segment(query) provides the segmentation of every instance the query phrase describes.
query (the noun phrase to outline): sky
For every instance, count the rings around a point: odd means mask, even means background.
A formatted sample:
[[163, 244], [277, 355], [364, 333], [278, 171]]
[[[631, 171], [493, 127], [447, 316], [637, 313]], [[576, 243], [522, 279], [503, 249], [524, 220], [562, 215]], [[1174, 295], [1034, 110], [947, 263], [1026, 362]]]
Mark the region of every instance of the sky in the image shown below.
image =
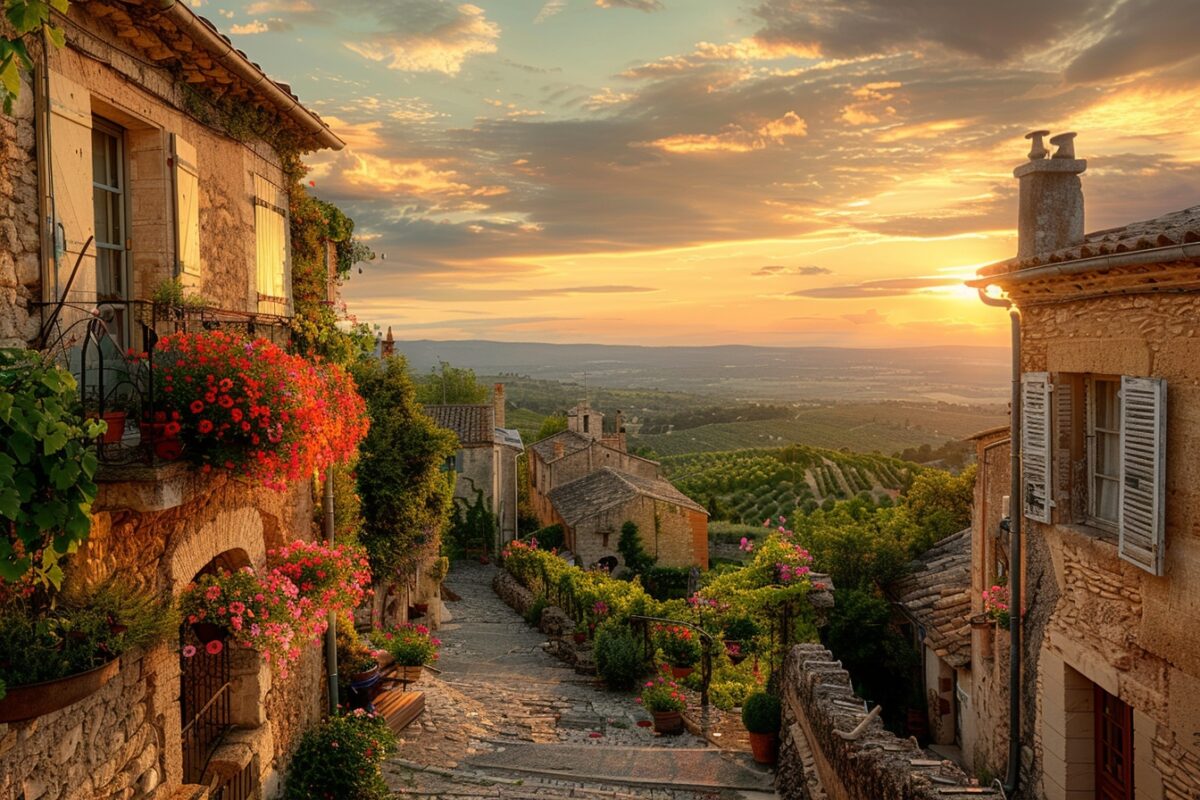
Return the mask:
[[274, 78], [285, 82], [347, 142], [345, 150], [308, 156], [313, 192], [350, 213], [360, 234], [380, 255], [342, 288], [351, 315], [409, 338], [667, 345], [714, 344], [880, 346], [1006, 343], [1007, 315], [983, 305], [960, 283], [977, 268], [1015, 254], [1016, 184], [1011, 170], [1025, 160], [1027, 130], [1077, 131], [1076, 151], [1090, 163], [1083, 177], [1088, 230], [1103, 229], [1200, 204], [1200, 2], [1193, 0], [439, 0], [191, 0]]

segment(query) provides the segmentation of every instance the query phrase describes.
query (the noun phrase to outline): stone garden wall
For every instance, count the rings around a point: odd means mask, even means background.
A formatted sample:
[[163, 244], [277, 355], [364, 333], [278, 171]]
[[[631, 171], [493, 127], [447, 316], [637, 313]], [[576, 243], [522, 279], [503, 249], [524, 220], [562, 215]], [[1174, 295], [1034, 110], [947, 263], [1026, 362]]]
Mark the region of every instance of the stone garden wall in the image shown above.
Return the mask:
[[[823, 646], [816, 644], [795, 645], [787, 657], [780, 687], [783, 701], [783, 718], [777, 791], [786, 800], [942, 800], [948, 787], [969, 785], [969, 779], [955, 766], [930, 757], [910, 740], [902, 740], [886, 730], [877, 718], [870, 719], [857, 737], [852, 732], [867, 718], [861, 698], [855, 696], [849, 675]], [[1002, 800], [1003, 794], [997, 790], [974, 795]]]

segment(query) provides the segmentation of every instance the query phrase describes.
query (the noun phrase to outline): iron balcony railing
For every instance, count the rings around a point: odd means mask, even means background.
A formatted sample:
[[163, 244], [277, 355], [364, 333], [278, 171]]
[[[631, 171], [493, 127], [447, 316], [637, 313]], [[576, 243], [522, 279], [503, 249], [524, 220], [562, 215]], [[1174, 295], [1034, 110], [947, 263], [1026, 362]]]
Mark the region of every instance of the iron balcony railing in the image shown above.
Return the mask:
[[291, 343], [290, 318], [279, 315], [232, 311], [206, 307], [182, 307], [145, 300], [43, 303], [38, 346], [74, 374], [86, 415], [107, 418], [110, 427], [125, 425], [123, 434], [109, 433], [98, 446], [100, 460], [104, 464], [153, 463], [166, 455], [161, 443], [163, 425], [142, 424], [167, 421], [161, 398], [155, 396], [156, 347], [161, 338], [173, 333], [212, 330], [234, 331], [251, 338], [265, 338], [285, 347]]

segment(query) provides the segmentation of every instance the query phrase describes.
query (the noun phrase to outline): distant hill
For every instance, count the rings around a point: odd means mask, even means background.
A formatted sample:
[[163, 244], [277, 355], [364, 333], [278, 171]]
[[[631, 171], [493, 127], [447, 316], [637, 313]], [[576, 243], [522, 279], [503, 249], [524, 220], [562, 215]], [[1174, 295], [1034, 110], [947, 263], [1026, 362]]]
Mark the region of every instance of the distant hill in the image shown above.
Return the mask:
[[1005, 348], [966, 346], [866, 349], [818, 347], [762, 347], [735, 345], [704, 347], [650, 347], [578, 344], [512, 343], [474, 340], [454, 341], [415, 340], [396, 343], [417, 371], [427, 371], [441, 360], [476, 371], [479, 375], [521, 375], [536, 379], [571, 382], [615, 389], [674, 391], [711, 398], [753, 402], [918, 399], [968, 404], [1003, 403], [1007, 398], [1008, 352]]

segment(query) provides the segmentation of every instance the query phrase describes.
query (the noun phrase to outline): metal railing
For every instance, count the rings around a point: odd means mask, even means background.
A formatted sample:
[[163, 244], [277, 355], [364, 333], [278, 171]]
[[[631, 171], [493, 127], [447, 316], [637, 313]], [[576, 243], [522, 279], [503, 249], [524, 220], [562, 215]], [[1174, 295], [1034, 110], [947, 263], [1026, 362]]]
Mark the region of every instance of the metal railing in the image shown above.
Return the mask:
[[633, 615], [629, 617], [629, 625], [636, 631], [640, 630], [643, 638], [645, 657], [647, 661], [653, 658], [655, 648], [652, 636], [652, 626], [665, 625], [685, 627], [697, 633], [701, 642], [701, 708], [707, 710], [709, 703], [709, 689], [712, 673], [713, 650], [715, 646], [715, 641], [711, 634], [698, 625], [686, 621], [648, 616]]
[[287, 317], [204, 307], [183, 307], [139, 300], [40, 303], [42, 323], [37, 345], [76, 377], [86, 415], [107, 418], [111, 426], [134, 422], [122, 435], [112, 435], [98, 447], [102, 464], [151, 463], [163, 457], [161, 425], [139, 423], [167, 422], [160, 398], [155, 395], [156, 348], [161, 338], [174, 333], [213, 330], [233, 331], [251, 338], [266, 338], [284, 347], [290, 343], [290, 321]]
[[[180, 705], [182, 726], [181, 737], [183, 756], [184, 783], [201, 784], [212, 754], [232, 727], [231, 666], [229, 648], [225, 645], [217, 653], [209, 653], [204, 644], [199, 641], [188, 624], [181, 627], [180, 641], [181, 645]], [[183, 655], [188, 652], [194, 652], [191, 656]]]
[[251, 800], [260, 796], [259, 770], [258, 757], [254, 756], [249, 763], [238, 772], [230, 776], [220, 783], [210, 796], [215, 800]]

